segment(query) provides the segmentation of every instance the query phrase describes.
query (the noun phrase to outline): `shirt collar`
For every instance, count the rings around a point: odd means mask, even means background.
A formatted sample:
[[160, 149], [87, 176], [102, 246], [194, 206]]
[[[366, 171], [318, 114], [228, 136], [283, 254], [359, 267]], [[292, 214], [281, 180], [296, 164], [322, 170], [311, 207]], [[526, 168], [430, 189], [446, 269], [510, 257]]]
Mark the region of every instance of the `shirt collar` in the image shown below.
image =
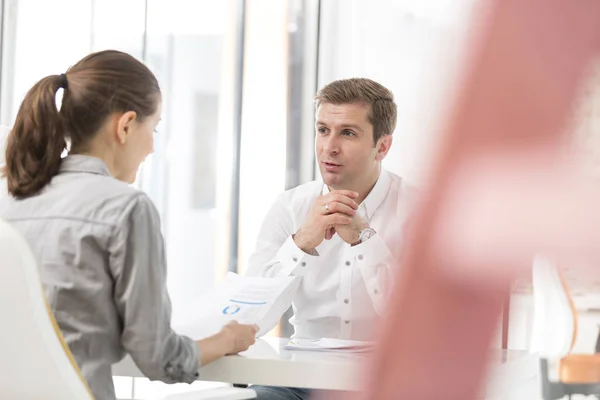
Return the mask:
[[71, 173], [75, 172], [80, 173], [87, 173], [110, 176], [110, 172], [104, 161], [99, 158], [85, 155], [73, 154], [63, 158], [60, 168], [60, 173]]
[[[385, 199], [390, 188], [391, 180], [389, 172], [382, 168], [378, 179], [374, 186], [367, 196], [359, 206], [358, 210], [360, 215], [367, 220], [369, 220]], [[322, 195], [331, 192], [326, 184], [323, 184]]]

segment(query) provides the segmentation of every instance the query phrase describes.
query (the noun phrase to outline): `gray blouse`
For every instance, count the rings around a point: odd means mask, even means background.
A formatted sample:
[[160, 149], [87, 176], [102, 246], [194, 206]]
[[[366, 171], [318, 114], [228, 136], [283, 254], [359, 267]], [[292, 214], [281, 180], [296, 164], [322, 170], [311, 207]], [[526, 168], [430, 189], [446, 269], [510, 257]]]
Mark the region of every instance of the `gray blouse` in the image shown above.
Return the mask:
[[196, 344], [191, 339], [176, 334], [170, 327], [171, 307], [166, 285], [166, 265], [163, 241], [158, 214], [150, 199], [142, 192], [111, 177], [105, 163], [97, 158], [80, 155], [70, 155], [63, 160], [59, 173], [40, 194], [23, 200], [16, 200], [9, 195], [0, 199], [0, 217], [10, 223], [25, 236], [35, 253], [48, 300], [66, 341], [97, 400], [115, 400], [115, 394], [112, 379], [111, 366], [129, 353], [142, 372], [151, 379], [169, 383], [193, 381], [197, 376], [199, 354]]

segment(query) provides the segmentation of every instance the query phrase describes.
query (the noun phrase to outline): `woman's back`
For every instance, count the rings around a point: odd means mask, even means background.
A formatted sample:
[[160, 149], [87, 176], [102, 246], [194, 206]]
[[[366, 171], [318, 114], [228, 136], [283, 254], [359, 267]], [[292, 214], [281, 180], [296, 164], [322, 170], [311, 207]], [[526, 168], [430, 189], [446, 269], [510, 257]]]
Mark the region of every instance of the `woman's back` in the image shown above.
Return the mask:
[[[7, 220], [24, 235], [36, 254], [43, 284], [51, 307], [68, 344], [87, 381], [93, 386], [98, 382], [103, 382], [103, 386], [91, 388], [96, 395], [105, 390], [112, 390], [110, 365], [120, 360], [125, 354], [120, 337], [123, 325], [115, 303], [115, 281], [112, 275], [123, 273], [121, 260], [126, 256], [126, 239], [122, 232], [128, 232], [130, 216], [140, 208], [152, 207], [143, 193], [111, 177], [105, 164], [99, 159], [87, 156], [73, 155], [64, 159], [59, 173], [39, 195], [19, 201], [7, 196], [0, 201], [0, 218]], [[106, 398], [114, 398], [114, 393], [106, 393]]]

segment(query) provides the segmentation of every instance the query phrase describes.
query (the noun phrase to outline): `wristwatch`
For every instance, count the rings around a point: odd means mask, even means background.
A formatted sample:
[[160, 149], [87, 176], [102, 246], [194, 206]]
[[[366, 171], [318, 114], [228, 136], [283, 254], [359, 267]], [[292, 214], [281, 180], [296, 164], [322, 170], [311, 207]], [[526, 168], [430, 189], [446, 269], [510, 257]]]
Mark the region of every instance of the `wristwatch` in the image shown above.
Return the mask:
[[376, 234], [376, 231], [370, 227], [366, 228], [365, 228], [360, 231], [358, 240], [355, 244], [355, 245], [363, 243]]

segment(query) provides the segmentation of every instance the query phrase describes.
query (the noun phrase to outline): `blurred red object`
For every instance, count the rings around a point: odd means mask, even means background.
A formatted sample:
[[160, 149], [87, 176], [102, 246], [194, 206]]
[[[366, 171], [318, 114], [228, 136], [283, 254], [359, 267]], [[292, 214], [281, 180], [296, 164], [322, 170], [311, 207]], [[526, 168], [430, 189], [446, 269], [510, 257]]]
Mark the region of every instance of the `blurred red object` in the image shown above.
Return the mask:
[[[549, 226], [544, 218], [553, 207], [535, 213], [537, 196], [560, 188], [552, 187], [556, 179], [569, 177], [569, 170], [562, 177], [553, 174], [559, 170], [568, 119], [587, 68], [600, 50], [600, 0], [488, 0], [484, 18], [473, 35], [468, 60], [464, 65], [462, 85], [455, 95], [438, 152], [432, 160], [432, 172], [415, 220], [405, 244], [401, 269], [379, 337], [379, 346], [371, 364], [364, 370], [369, 377], [367, 386], [355, 399], [399, 400], [404, 399], [445, 399], [474, 400], [481, 392], [486, 376], [489, 351], [496, 329], [502, 302], [518, 268], [529, 268], [539, 233], [542, 238]], [[497, 207], [498, 213], [490, 215], [490, 207]], [[487, 215], [490, 219], [481, 224], [480, 217]], [[562, 203], [552, 204], [558, 209]]]

